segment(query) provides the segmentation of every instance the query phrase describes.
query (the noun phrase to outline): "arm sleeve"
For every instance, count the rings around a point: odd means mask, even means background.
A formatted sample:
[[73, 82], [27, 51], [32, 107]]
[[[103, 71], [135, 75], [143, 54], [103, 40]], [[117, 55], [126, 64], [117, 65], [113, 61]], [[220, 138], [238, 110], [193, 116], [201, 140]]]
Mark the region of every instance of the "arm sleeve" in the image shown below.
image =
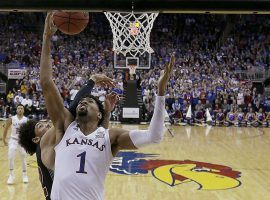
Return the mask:
[[133, 143], [135, 147], [140, 148], [148, 145], [154, 143], [159, 143], [162, 141], [165, 131], [164, 132], [165, 123], [164, 125], [165, 115], [165, 96], [157, 96], [154, 111], [154, 113], [149, 126], [148, 130], [131, 130], [129, 133], [130, 138]]
[[81, 99], [82, 98], [87, 94], [91, 93], [91, 92], [94, 87], [95, 83], [92, 79], [88, 80], [86, 84], [82, 87], [76, 95], [74, 99], [71, 103], [69, 109], [68, 109], [71, 114], [75, 117], [76, 115], [76, 110], [78, 103]]

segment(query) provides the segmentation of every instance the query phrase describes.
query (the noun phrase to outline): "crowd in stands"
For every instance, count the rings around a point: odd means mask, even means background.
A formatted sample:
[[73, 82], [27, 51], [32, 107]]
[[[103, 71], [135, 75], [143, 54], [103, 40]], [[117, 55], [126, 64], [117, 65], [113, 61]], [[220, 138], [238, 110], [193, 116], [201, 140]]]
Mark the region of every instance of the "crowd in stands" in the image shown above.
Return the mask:
[[[255, 121], [265, 125], [269, 120], [270, 102], [252, 86], [252, 82], [240, 79], [234, 71], [259, 69], [268, 70], [270, 62], [270, 18], [264, 15], [251, 15], [237, 16], [232, 29], [225, 38], [228, 20], [226, 15], [196, 15], [160, 14], [155, 23], [151, 35], [151, 46], [155, 51], [152, 55], [152, 68], [148, 70], [138, 70], [136, 75], [140, 82], [145, 111], [144, 120], [149, 121], [153, 113], [157, 86], [156, 85], [161, 70], [169, 60], [171, 52], [175, 52], [176, 60], [173, 74], [169, 84], [166, 96], [166, 109], [171, 123], [176, 124], [183, 123], [192, 124], [205, 123], [209, 117], [208, 110], [213, 123], [218, 124], [247, 124], [256, 125]], [[14, 85], [0, 101], [0, 117], [7, 117], [14, 112], [16, 106], [20, 103], [24, 105], [26, 110], [26, 115], [42, 119], [47, 116], [44, 99], [39, 81], [39, 65], [44, 18], [44, 14], [40, 13], [30, 14], [13, 13], [9, 14], [0, 14], [0, 63], [7, 65], [14, 65], [27, 70], [27, 74], [24, 79], [16, 81]], [[90, 76], [95, 73], [104, 73], [115, 80], [119, 89], [123, 90], [124, 73], [120, 70], [113, 69], [112, 33], [108, 22], [103, 14], [91, 14], [91, 21], [86, 30], [76, 36], [68, 36], [58, 32], [52, 39], [52, 59], [54, 80], [63, 98], [64, 104], [67, 108], [79, 89]], [[95, 88], [93, 92], [101, 101], [105, 101], [105, 96], [110, 92], [107, 88]], [[120, 103], [112, 113], [112, 120], [118, 120], [121, 113]], [[191, 105], [191, 113], [187, 114]]]

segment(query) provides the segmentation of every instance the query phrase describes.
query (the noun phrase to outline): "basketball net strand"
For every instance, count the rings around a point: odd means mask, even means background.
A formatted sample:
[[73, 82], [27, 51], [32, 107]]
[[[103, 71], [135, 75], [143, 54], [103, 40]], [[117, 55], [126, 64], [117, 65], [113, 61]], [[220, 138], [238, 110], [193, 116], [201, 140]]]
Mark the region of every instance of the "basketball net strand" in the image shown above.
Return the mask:
[[129, 13], [109, 12], [104, 12], [104, 13], [109, 21], [113, 34], [113, 50], [117, 53], [122, 53], [125, 57], [127, 53], [130, 56], [135, 57], [143, 55], [145, 52], [152, 53], [154, 52], [150, 45], [150, 34], [155, 20], [159, 13], [132, 13], [134, 12]]

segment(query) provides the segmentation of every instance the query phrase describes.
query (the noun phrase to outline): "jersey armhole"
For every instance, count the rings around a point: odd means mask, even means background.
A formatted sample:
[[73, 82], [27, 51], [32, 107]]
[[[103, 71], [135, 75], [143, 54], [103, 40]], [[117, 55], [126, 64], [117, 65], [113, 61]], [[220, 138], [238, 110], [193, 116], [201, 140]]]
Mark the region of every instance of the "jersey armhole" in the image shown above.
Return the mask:
[[71, 129], [72, 129], [72, 127], [76, 122], [77, 121], [73, 121], [68, 127], [65, 132], [62, 138], [58, 144], [54, 147], [55, 153], [59, 147], [68, 136], [67, 135], [69, 134], [65, 134]]

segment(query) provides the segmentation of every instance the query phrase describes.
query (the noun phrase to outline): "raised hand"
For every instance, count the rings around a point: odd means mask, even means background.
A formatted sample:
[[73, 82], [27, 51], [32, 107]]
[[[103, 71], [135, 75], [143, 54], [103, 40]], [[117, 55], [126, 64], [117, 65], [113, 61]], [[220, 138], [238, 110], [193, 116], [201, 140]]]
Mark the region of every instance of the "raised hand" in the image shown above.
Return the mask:
[[105, 105], [105, 111], [108, 113], [112, 112], [112, 111], [114, 108], [119, 99], [119, 96], [115, 93], [113, 92], [111, 93], [107, 95], [106, 94]]
[[90, 79], [94, 81], [97, 86], [108, 87], [115, 87], [115, 85], [114, 81], [110, 78], [103, 74], [95, 74], [91, 76]]
[[174, 52], [171, 56], [170, 61], [166, 66], [164, 71], [163, 69], [161, 72], [161, 75], [158, 82], [158, 95], [160, 96], [164, 96], [165, 94], [166, 87], [171, 75], [173, 71], [173, 67], [175, 63], [175, 57]]
[[53, 36], [57, 30], [57, 27], [54, 25], [53, 20], [53, 16], [54, 12], [51, 11], [47, 13], [47, 16], [45, 20], [44, 32], [44, 36], [50, 37], [49, 38]]

